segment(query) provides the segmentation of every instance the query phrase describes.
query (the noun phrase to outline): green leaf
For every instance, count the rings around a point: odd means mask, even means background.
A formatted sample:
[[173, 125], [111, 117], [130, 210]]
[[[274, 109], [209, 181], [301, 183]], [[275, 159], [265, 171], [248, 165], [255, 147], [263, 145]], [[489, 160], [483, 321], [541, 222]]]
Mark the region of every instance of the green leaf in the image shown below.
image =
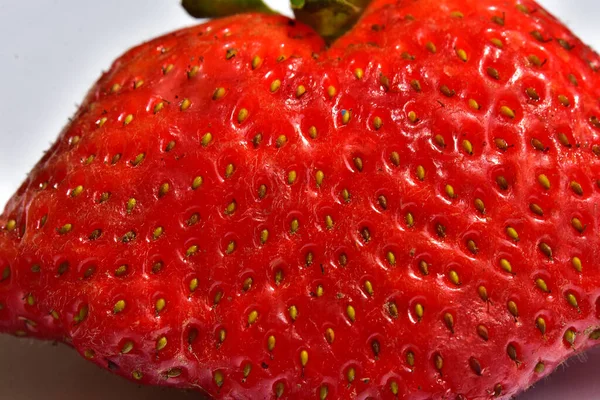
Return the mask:
[[206, 18], [227, 16], [247, 12], [259, 12], [272, 14], [274, 11], [264, 4], [262, 0], [182, 0], [182, 5], [189, 14], [197, 18]]

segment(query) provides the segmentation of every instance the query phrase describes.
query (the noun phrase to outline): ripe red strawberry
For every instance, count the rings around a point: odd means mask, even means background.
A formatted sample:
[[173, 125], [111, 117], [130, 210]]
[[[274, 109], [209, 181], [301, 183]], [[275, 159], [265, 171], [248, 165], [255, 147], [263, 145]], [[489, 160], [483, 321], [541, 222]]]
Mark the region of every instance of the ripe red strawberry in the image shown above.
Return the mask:
[[568, 357], [594, 345], [600, 337], [600, 282], [597, 202], [600, 198], [600, 58], [533, 1], [459, 0], [374, 0], [356, 27], [329, 47], [309, 28], [282, 17], [251, 14], [217, 20], [153, 40], [124, 54], [94, 86], [76, 116], [10, 201], [0, 219], [0, 331], [25, 336], [63, 340], [98, 365], [138, 382], [199, 389], [223, 398], [347, 398], [478, 399], [513, 396], [546, 375]]

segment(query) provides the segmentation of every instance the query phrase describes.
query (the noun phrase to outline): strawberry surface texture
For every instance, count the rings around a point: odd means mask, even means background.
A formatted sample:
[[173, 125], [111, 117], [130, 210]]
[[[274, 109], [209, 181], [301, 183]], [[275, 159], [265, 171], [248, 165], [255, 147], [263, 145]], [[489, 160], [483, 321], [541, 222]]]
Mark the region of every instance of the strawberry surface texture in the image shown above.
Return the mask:
[[0, 332], [66, 342], [98, 366], [140, 383], [197, 389], [217, 399], [479, 399], [510, 398], [549, 374], [567, 358], [597, 344], [600, 338], [600, 214], [600, 85], [598, 56], [535, 2], [526, 0], [374, 0], [354, 28], [329, 46], [309, 28], [282, 16], [249, 14], [219, 19], [160, 37], [124, 53], [90, 91], [77, 113], [9, 202], [0, 219]]

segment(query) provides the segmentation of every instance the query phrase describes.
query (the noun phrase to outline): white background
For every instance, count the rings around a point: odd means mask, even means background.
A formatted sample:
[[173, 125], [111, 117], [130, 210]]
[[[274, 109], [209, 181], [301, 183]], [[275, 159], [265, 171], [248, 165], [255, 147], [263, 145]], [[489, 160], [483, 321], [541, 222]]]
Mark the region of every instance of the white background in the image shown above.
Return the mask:
[[[89, 87], [117, 56], [130, 47], [160, 34], [195, 23], [178, 5], [176, 0], [0, 0], [0, 140], [0, 208], [4, 204], [72, 115]], [[173, 393], [154, 388], [141, 388], [100, 370], [79, 358], [75, 353], [65, 347], [0, 336], [0, 400], [59, 399], [125, 399], [132, 400], [168, 398], [173, 400], [197, 398], [195, 394]], [[600, 383], [596, 372], [600, 366], [600, 349], [589, 354], [589, 360], [583, 363], [580, 357], [524, 395], [519, 400], [553, 400], [564, 399], [595, 400], [600, 398]], [[600, 50], [600, 8], [597, 0], [540, 0], [542, 4], [568, 24], [574, 32], [595, 48]], [[269, 4], [287, 13], [287, 0], [266, 0]]]

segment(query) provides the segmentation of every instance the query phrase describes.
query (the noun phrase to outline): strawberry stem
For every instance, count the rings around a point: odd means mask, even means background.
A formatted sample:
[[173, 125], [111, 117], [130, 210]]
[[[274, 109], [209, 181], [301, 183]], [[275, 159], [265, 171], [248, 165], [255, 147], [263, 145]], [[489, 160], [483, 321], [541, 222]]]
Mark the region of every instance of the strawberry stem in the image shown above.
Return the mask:
[[[372, 0], [290, 0], [296, 19], [312, 27], [326, 40], [331, 42], [351, 28]], [[247, 12], [275, 13], [261, 0], [182, 0], [182, 5], [190, 15], [199, 18], [220, 17]]]

